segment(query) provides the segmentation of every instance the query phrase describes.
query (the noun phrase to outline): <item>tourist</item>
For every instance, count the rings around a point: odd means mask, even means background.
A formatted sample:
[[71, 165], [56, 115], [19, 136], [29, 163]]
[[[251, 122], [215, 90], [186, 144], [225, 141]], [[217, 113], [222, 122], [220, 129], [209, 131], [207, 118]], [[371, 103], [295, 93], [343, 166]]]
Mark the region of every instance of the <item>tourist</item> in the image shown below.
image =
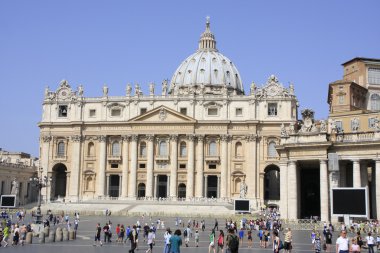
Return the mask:
[[16, 246], [17, 244], [18, 246], [19, 240], [19, 235], [20, 231], [18, 226], [16, 223], [13, 231], [13, 236], [12, 245]]
[[247, 235], [248, 248], [252, 248], [253, 246], [253, 245], [252, 230], [250, 230], [252, 229], [248, 230]]
[[374, 253], [374, 248], [373, 250], [375, 242], [373, 236], [372, 238], [371, 232], [369, 232], [367, 237], [366, 238], [367, 243], [368, 247], [368, 252], [370, 253]]
[[184, 231], [183, 235], [185, 240], [185, 244], [187, 248], [190, 240], [191, 232], [190, 226], [189, 226], [185, 228]]
[[217, 248], [217, 253], [219, 253], [220, 250], [223, 253], [224, 243], [224, 234], [223, 230], [220, 230], [220, 232], [218, 238], [217, 245], [218, 243]]
[[118, 243], [120, 240], [120, 224], [117, 224], [116, 229], [115, 227], [115, 231], [117, 238], [116, 242]]
[[315, 229], [313, 229], [310, 235], [311, 242], [312, 246], [312, 249], [315, 249], [314, 244], [315, 244], [315, 240], [316, 236]]
[[23, 246], [26, 239], [26, 235], [27, 231], [26, 227], [23, 223], [20, 229], [20, 244]]
[[268, 228], [264, 228], [263, 234], [264, 248], [267, 248], [268, 247], [268, 243], [270, 238], [270, 232], [266, 229]]
[[361, 251], [360, 247], [357, 243], [357, 240], [356, 239], [352, 239], [352, 243], [350, 249], [350, 253], [359, 253]]
[[110, 228], [108, 223], [105, 223], [107, 224], [103, 227], [104, 237], [104, 243], [110, 243], [111, 239], [110, 241]]
[[218, 230], [218, 221], [216, 218], [215, 221], [214, 230]]
[[165, 246], [164, 247], [164, 252], [162, 253], [168, 253], [170, 252], [170, 248], [171, 244], [170, 244], [171, 232], [170, 228], [167, 228], [167, 229], [164, 235]]
[[149, 247], [147, 251], [146, 252], [146, 253], [150, 252], [151, 253], [153, 249], [153, 247], [155, 243], [155, 234], [151, 228], [148, 233], [147, 239], [147, 243]]
[[229, 234], [227, 236], [226, 243], [227, 249], [226, 251], [230, 253], [238, 253], [239, 245], [239, 240], [237, 236], [235, 235], [233, 227], [228, 230]]
[[260, 247], [264, 247], [263, 232], [264, 234], [262, 227], [260, 226], [258, 234], [260, 245]]
[[101, 247], [103, 244], [101, 240], [101, 229], [102, 229], [100, 225], [100, 223], [98, 223], [96, 227], [96, 231], [95, 238], [93, 246], [96, 246], [97, 240], [99, 243]]
[[199, 234], [198, 230], [196, 230], [194, 238], [195, 239], [195, 243], [196, 247], [199, 247]]
[[170, 253], [180, 253], [180, 246], [182, 245], [181, 232], [178, 228], [174, 233], [174, 235], [170, 237]]
[[349, 243], [347, 237], [347, 233], [344, 229], [341, 233], [340, 237], [337, 239], [336, 244], [336, 253], [347, 253], [349, 252], [349, 248], [348, 247]]
[[278, 233], [275, 229], [275, 231], [273, 231], [273, 239], [272, 237], [273, 251], [274, 253], [278, 253], [280, 249], [280, 238], [278, 237]]
[[239, 237], [240, 243], [239, 241], [240, 246], [243, 246], [244, 230], [243, 226], [242, 228], [241, 226], [239, 233]]
[[284, 241], [284, 245], [285, 253], [290, 253], [292, 249], [292, 233], [290, 228], [286, 228], [286, 231]]
[[332, 237], [333, 237], [331, 232], [329, 228], [328, 230], [327, 228], [325, 236], [326, 250], [327, 251], [329, 252], [331, 249], [332, 241]]
[[216, 252], [215, 249], [215, 230], [213, 229], [211, 229], [211, 232], [209, 236], [209, 242], [210, 240], [209, 246], [209, 250], [208, 252], [210, 253], [212, 249], [214, 253]]
[[9, 235], [9, 226], [6, 225], [3, 230], [3, 237], [4, 247], [7, 247], [8, 243]]
[[134, 251], [137, 247], [138, 237], [137, 229], [136, 225], [134, 225], [132, 230], [131, 230], [129, 234], [129, 238], [131, 242], [131, 249], [130, 247], [129, 253], [134, 253]]
[[145, 242], [149, 232], [150, 227], [149, 226], [146, 222], [143, 228], [143, 238], [144, 242]]
[[314, 247], [315, 253], [320, 253], [321, 251], [321, 237], [319, 232], [317, 232], [315, 238]]

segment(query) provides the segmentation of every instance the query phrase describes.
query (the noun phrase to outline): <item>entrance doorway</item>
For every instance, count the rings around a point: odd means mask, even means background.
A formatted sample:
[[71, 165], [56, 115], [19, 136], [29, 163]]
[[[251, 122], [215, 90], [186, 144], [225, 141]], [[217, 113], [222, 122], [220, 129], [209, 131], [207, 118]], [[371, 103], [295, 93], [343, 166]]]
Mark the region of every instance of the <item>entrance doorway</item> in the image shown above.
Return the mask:
[[186, 185], [182, 183], [178, 185], [178, 198], [186, 198]]
[[158, 198], [165, 198], [167, 197], [167, 193], [168, 177], [165, 175], [158, 175], [157, 195]]
[[320, 180], [319, 182], [320, 177], [319, 168], [301, 168], [300, 173], [300, 204], [301, 218], [309, 218], [312, 216], [316, 216], [320, 217]]
[[109, 180], [109, 190], [108, 195], [111, 197], [119, 197], [120, 177], [119, 175], [110, 175]]
[[144, 183], [140, 183], [138, 186], [138, 196], [139, 198], [144, 197], [145, 197], [145, 185]]
[[218, 184], [218, 180], [217, 176], [208, 176], [207, 179], [207, 195], [206, 193], [207, 198], [217, 198]]
[[67, 168], [64, 164], [60, 163], [54, 166], [52, 170], [52, 181], [51, 194], [51, 198], [55, 198], [53, 199], [64, 197], [66, 196], [67, 178]]
[[271, 200], [280, 200], [280, 174], [279, 169], [276, 165], [271, 165], [266, 168], [265, 167], [264, 184], [264, 200], [268, 201]]

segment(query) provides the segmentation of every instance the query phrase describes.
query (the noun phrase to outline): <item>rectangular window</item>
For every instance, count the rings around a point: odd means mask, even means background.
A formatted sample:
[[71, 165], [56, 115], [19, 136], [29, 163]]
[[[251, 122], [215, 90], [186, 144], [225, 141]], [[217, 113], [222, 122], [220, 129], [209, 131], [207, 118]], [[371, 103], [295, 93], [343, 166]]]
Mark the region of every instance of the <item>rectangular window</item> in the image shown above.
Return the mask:
[[216, 164], [209, 164], [208, 168], [209, 166], [209, 169], [216, 169]]
[[67, 113], [68, 107], [67, 105], [59, 105], [59, 112], [58, 116], [61, 117], [67, 117]]
[[111, 164], [111, 168], [118, 168], [118, 164]]
[[208, 116], [217, 116], [218, 114], [218, 108], [208, 108]]
[[89, 112], [89, 117], [95, 117], [96, 115], [96, 110], [94, 109], [90, 109]]
[[139, 166], [140, 169], [145, 169], [146, 168], [146, 164], [144, 163], [140, 163]]
[[380, 68], [369, 68], [368, 71], [368, 83], [373, 84], [380, 84]]
[[241, 108], [236, 108], [236, 113], [235, 111], [236, 116], [242, 116], [243, 114], [243, 109]]
[[342, 121], [335, 121], [335, 122], [337, 129], [338, 133], [341, 132], [342, 132], [343, 128]]
[[111, 112], [111, 116], [114, 117], [119, 117], [121, 114], [121, 109], [112, 109]]
[[277, 103], [269, 103], [268, 106], [268, 116], [277, 116]]
[[180, 164], [179, 167], [181, 169], [186, 169], [186, 164]]
[[140, 108], [140, 114], [143, 114], [147, 112], [147, 108]]
[[180, 113], [184, 115], [187, 115], [187, 108], [180, 108]]

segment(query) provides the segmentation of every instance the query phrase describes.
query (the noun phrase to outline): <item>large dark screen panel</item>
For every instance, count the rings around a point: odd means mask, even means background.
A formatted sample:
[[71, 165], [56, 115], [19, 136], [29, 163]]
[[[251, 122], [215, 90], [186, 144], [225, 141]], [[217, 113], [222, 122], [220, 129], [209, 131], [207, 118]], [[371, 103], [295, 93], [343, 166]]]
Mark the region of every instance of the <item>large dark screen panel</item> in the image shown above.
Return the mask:
[[250, 211], [249, 200], [235, 200], [235, 211], [244, 211], [248, 212]]
[[1, 196], [1, 207], [15, 207], [15, 196]]
[[366, 194], [365, 189], [332, 189], [333, 210], [333, 214], [354, 215], [366, 215]]

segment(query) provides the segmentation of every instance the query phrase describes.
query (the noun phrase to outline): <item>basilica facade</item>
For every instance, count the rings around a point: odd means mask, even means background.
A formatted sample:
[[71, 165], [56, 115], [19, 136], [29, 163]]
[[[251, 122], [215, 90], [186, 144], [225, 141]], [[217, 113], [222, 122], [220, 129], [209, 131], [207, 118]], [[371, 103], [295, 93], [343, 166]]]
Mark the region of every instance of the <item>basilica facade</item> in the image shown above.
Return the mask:
[[51, 200], [62, 199], [73, 201], [110, 198], [119, 199], [151, 199], [194, 200], [208, 198], [225, 201], [237, 198], [248, 198], [254, 209], [266, 203], [280, 204], [280, 157], [276, 149], [281, 144], [281, 129], [296, 123], [298, 104], [293, 85], [285, 88], [274, 74], [262, 85], [251, 84], [249, 91], [245, 91], [237, 68], [229, 59], [217, 50], [215, 37], [207, 20], [205, 31], [201, 35], [197, 51], [180, 64], [170, 80], [164, 80], [159, 88], [153, 82], [147, 85], [145, 95], [140, 84], [126, 84], [125, 94], [109, 97], [108, 88], [105, 84], [99, 97], [85, 97], [85, 88], [80, 85], [75, 91], [67, 81], [62, 81], [55, 90], [45, 89], [42, 119], [40, 123], [40, 163], [44, 174], [53, 179], [44, 197]]

